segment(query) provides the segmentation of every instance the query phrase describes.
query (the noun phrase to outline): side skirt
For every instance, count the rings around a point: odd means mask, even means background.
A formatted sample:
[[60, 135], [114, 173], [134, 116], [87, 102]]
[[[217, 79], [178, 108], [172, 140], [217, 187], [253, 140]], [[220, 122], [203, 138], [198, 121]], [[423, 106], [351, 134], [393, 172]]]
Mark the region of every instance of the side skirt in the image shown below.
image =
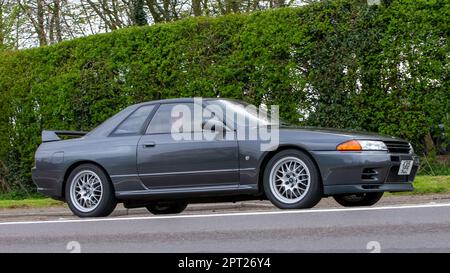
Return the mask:
[[170, 199], [180, 199], [214, 197], [222, 196], [245, 195], [256, 195], [258, 191], [257, 185], [225, 185], [221, 186], [190, 187], [178, 188], [150, 189], [135, 191], [116, 191], [116, 198], [120, 200], [147, 200]]

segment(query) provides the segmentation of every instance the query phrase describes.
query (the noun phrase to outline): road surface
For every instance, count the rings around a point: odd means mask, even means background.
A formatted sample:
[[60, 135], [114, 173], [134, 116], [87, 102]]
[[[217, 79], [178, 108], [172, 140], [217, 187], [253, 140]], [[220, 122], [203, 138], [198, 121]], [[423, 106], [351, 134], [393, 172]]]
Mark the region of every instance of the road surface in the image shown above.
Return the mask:
[[426, 204], [343, 209], [333, 208], [287, 211], [280, 210], [178, 215], [174, 216], [141, 216], [113, 217], [97, 219], [68, 219], [48, 221], [0, 222], [0, 252], [68, 252], [72, 251], [91, 252], [372, 252], [450, 252], [450, 203]]

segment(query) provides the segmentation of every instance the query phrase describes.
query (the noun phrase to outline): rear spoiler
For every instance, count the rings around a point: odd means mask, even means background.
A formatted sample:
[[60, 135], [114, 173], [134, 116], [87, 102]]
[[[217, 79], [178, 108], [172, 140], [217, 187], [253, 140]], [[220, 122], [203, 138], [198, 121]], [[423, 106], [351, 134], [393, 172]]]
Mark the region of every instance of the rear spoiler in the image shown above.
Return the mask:
[[81, 137], [87, 134], [89, 132], [77, 131], [59, 131], [46, 130], [42, 131], [42, 142], [47, 142], [58, 141], [62, 139], [58, 136], [64, 136]]

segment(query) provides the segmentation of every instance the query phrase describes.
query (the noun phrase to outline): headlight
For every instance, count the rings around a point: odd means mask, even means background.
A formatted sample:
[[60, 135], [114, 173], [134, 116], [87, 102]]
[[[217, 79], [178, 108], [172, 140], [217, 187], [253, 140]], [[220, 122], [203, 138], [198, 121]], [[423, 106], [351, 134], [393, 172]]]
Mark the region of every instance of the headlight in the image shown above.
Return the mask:
[[381, 141], [363, 141], [359, 140], [361, 141], [357, 141], [361, 144], [362, 150], [379, 150], [386, 151], [388, 150], [386, 145]]
[[386, 145], [382, 141], [362, 140], [352, 140], [345, 142], [338, 145], [337, 148], [338, 151], [386, 151], [388, 150]]

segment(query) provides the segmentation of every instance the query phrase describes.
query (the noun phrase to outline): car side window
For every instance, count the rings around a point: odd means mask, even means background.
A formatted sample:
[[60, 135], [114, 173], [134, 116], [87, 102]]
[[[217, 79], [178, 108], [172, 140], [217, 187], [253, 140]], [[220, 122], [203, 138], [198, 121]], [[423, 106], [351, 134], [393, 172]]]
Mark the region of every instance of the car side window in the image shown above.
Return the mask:
[[193, 132], [194, 112], [194, 103], [174, 103], [172, 104], [162, 104], [158, 109], [152, 119], [146, 131], [146, 134], [171, 133], [173, 128], [178, 128], [183, 129], [183, 133], [189, 132]]
[[155, 106], [153, 105], [147, 105], [141, 107], [134, 112], [128, 117], [118, 126], [114, 132], [114, 135], [118, 135], [139, 134], [141, 131], [142, 127], [144, 124], [150, 113], [151, 113]]

